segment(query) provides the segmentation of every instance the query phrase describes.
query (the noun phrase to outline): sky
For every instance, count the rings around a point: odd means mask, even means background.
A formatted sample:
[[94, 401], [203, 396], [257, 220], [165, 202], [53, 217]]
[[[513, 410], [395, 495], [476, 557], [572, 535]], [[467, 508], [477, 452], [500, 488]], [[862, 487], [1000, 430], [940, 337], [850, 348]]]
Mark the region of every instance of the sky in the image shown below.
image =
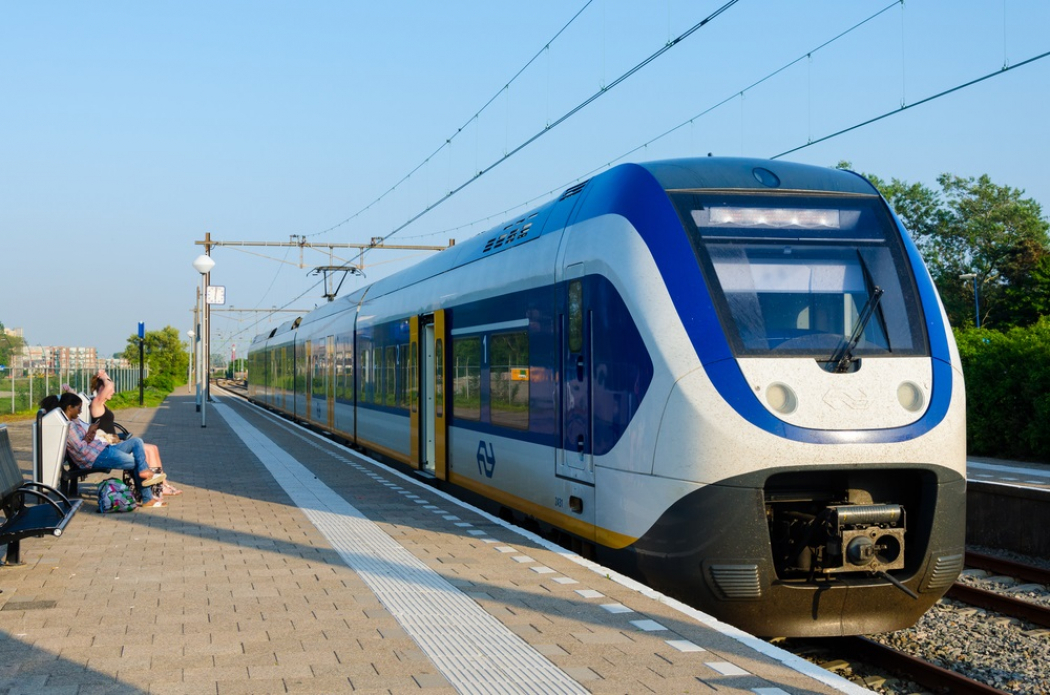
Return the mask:
[[[358, 2], [352, 1], [96, 2], [0, 0], [0, 323], [23, 330], [29, 344], [97, 347], [104, 356], [122, 351], [141, 320], [149, 331], [173, 325], [187, 341], [201, 277], [192, 267], [207, 233], [216, 242], [211, 284], [225, 286], [226, 306], [213, 308], [212, 352], [244, 356], [252, 337], [293, 317], [326, 301], [315, 267], [363, 261], [365, 278], [347, 277], [343, 295], [433, 253], [413, 249], [371, 251], [360, 260], [352, 249], [322, 247], [387, 237], [387, 244], [436, 245], [465, 240], [546, 201], [568, 186], [616, 163], [708, 155], [781, 157], [826, 167], [848, 160], [857, 171], [936, 187], [937, 175], [990, 176], [995, 183], [1025, 190], [1050, 215], [1050, 153], [1046, 109], [1050, 91], [1050, 57], [1003, 71], [1050, 50], [1050, 4], [1042, 0], [913, 0], [906, 5], [883, 0], [740, 0], [691, 33], [726, 0], [533, 0], [527, 3], [485, 0]], [[287, 242], [295, 236], [313, 247], [237, 246], [233, 242]], [[996, 76], [924, 104], [915, 103], [989, 74]], [[895, 110], [899, 113], [809, 146], [820, 139]]]

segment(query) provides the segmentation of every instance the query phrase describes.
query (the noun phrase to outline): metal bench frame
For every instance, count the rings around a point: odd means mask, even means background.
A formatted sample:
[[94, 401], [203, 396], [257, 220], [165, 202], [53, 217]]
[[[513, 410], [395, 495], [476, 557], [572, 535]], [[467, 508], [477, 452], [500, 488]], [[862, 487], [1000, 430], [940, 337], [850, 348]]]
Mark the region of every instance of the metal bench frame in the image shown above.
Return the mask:
[[6, 425], [0, 425], [0, 506], [5, 518], [0, 528], [0, 544], [7, 544], [6, 565], [21, 565], [20, 540], [29, 537], [42, 537], [46, 535], [61, 536], [67, 525], [82, 505], [83, 500], [71, 500], [56, 489], [42, 483], [25, 480], [15, 458]]

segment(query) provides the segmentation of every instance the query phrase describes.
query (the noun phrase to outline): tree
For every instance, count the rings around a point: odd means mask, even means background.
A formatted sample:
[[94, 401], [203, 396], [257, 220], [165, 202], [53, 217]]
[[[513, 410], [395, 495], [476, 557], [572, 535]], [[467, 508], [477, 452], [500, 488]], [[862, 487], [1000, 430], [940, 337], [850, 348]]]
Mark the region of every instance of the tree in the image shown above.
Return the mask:
[[[180, 339], [178, 330], [169, 325], [159, 331], [146, 331], [144, 341], [144, 356], [149, 368], [151, 377], [165, 377], [175, 384], [184, 383], [189, 363], [189, 355]], [[127, 347], [121, 356], [133, 364], [137, 364], [139, 359], [139, 340], [137, 334], [132, 334], [127, 341]]]
[[[935, 281], [952, 323], [956, 325], [973, 325], [975, 321], [974, 281], [961, 281], [960, 275], [975, 274], [982, 326], [1032, 325], [1050, 307], [1050, 224], [1043, 218], [1041, 206], [1032, 198], [1025, 198], [1023, 190], [994, 184], [987, 175], [965, 178], [945, 173], [938, 177], [939, 192], [921, 184], [910, 184], [894, 178], [888, 183], [876, 176], [865, 175], [887, 199], [911, 234]], [[838, 168], [849, 169], [849, 162], [840, 162]]]
[[[1009, 301], [1010, 295], [1026, 288], [1039, 294], [1033, 274], [1049, 254], [1048, 222], [1043, 218], [1040, 205], [1032, 199], [1023, 197], [1025, 191], [992, 183], [987, 174], [975, 179], [942, 174], [938, 179], [947, 200], [934, 234], [925, 246], [928, 254], [937, 259], [939, 268], [934, 276], [940, 287], [950, 290], [945, 298], [973, 306], [973, 284], [965, 288], [958, 281], [959, 275], [974, 273], [979, 294], [982, 325], [1028, 325], [1039, 317], [1024, 309], [1025, 302]], [[1043, 286], [1042, 295], [1050, 288]]]
[[20, 354], [23, 346], [23, 340], [17, 336], [7, 334], [3, 323], [0, 321], [0, 365], [4, 365], [8, 372], [11, 368], [11, 359], [12, 355]]

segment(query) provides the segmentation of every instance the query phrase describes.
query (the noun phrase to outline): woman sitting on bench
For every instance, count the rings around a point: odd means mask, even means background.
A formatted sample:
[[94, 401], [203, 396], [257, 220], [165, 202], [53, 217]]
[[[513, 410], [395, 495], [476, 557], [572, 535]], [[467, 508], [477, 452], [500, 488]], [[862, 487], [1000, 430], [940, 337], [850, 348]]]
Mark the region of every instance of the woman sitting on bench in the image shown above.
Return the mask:
[[[104, 369], [100, 369], [90, 380], [90, 387], [94, 395], [89, 406], [89, 412], [92, 424], [99, 423], [99, 430], [109, 435], [108, 440], [113, 443], [118, 441], [114, 413], [106, 404], [113, 396], [115, 392], [114, 383]], [[158, 447], [154, 444], [142, 442], [149, 467], [156, 473], [164, 472]], [[175, 496], [183, 492], [166, 481], [162, 485], [161, 492], [162, 496]]]
[[134, 482], [142, 501], [142, 507], [165, 507], [166, 503], [154, 497], [150, 487], [164, 482], [166, 477], [163, 473], [155, 474], [148, 465], [142, 440], [136, 437], [113, 445], [95, 436], [98, 429], [98, 422], [87, 425], [80, 420], [82, 402], [78, 394], [66, 392], [58, 399], [58, 407], [62, 409], [70, 424], [67, 437], [66, 447], [69, 457], [77, 467], [90, 469], [135, 471]]

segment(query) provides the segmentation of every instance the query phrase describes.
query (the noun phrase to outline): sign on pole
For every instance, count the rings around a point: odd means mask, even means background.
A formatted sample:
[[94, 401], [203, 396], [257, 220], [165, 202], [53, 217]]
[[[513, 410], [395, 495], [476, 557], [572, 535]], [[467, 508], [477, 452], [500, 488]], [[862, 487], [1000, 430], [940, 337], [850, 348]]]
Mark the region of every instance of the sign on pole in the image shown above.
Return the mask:
[[214, 286], [208, 285], [206, 289], [206, 302], [210, 305], [225, 305], [225, 286]]
[[139, 404], [141, 408], [144, 404], [144, 337], [145, 331], [144, 326], [144, 322], [138, 322], [138, 329], [139, 354], [140, 358], [139, 392]]

